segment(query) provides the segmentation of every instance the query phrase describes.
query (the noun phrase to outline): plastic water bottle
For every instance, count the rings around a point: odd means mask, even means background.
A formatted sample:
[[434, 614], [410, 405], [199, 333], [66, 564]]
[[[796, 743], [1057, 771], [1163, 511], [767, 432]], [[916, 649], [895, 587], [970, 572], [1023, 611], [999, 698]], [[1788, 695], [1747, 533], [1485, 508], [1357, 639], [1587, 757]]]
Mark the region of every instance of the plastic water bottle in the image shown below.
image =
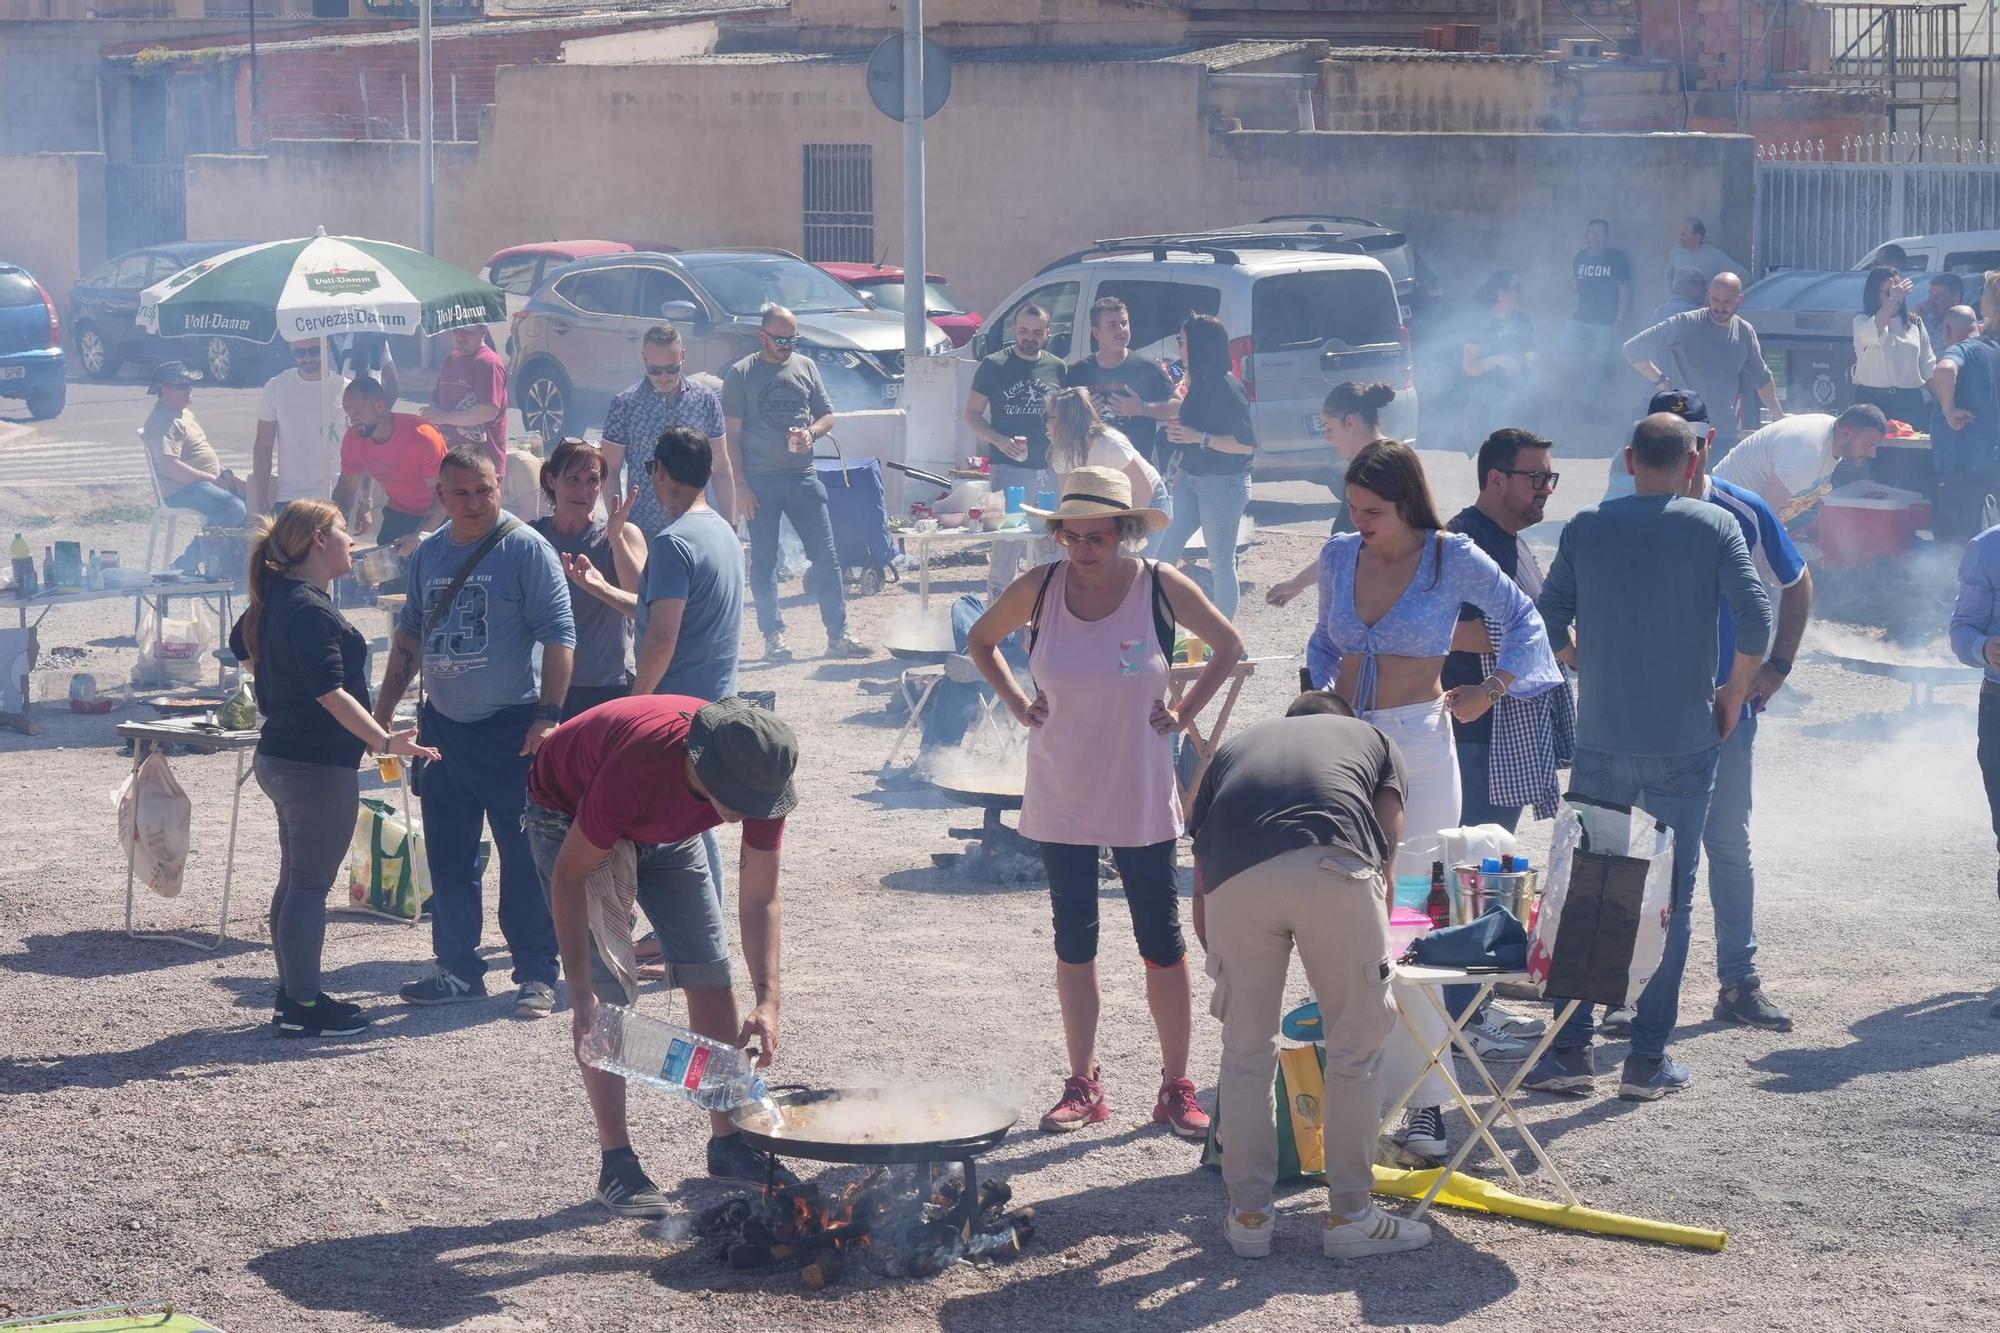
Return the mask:
[[581, 1050], [582, 1058], [592, 1066], [640, 1081], [712, 1112], [767, 1100], [767, 1085], [754, 1071], [750, 1052], [618, 1005], [599, 1002]]

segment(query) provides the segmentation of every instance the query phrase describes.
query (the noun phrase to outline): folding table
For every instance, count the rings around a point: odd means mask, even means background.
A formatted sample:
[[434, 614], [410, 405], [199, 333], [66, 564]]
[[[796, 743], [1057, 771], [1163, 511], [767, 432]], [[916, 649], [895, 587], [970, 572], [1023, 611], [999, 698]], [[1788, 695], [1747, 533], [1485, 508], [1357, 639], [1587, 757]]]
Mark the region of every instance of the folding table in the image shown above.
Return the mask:
[[256, 747], [261, 735], [257, 730], [231, 731], [200, 727], [196, 719], [180, 718], [155, 721], [132, 721], [117, 723], [116, 733], [134, 742], [133, 771], [135, 775], [147, 754], [157, 745], [172, 743], [205, 753], [232, 751], [236, 754], [229, 833], [225, 856], [221, 907], [213, 942], [170, 931], [145, 931], [134, 928], [136, 889], [136, 847], [129, 853], [125, 903], [125, 931], [132, 938], [166, 940], [205, 950], [218, 950], [226, 936], [242, 791], [246, 777], [246, 755]]
[[[1549, 1177], [1563, 1202], [1575, 1207], [1579, 1203], [1567, 1181], [1520, 1115], [1513, 1101], [1530, 1068], [1543, 1056], [1581, 1001], [1573, 999], [1565, 1001], [1533, 1048], [1506, 1082], [1497, 1081], [1462, 1029], [1500, 982], [1529, 982], [1527, 971], [1471, 972], [1464, 969], [1397, 964], [1396, 979], [1408, 984], [1394, 988], [1400, 1021], [1420, 1048], [1427, 1048], [1428, 1061], [1389, 1108], [1383, 1122], [1383, 1133], [1391, 1132], [1409, 1100], [1432, 1068], [1439, 1068], [1473, 1129], [1441, 1170], [1412, 1215], [1420, 1220], [1452, 1174], [1458, 1172], [1475, 1144], [1484, 1141], [1516, 1188], [1525, 1188], [1525, 1182], [1490, 1131], [1503, 1113]], [[1403, 1004], [1409, 993], [1420, 992], [1445, 1022], [1446, 1036], [1432, 1049]], [[1483, 1113], [1475, 1110], [1445, 1062], [1455, 1046], [1484, 1083], [1489, 1102]], [[1452, 1017], [1442, 995], [1446, 986], [1476, 986], [1475, 997], [1456, 1019]]]

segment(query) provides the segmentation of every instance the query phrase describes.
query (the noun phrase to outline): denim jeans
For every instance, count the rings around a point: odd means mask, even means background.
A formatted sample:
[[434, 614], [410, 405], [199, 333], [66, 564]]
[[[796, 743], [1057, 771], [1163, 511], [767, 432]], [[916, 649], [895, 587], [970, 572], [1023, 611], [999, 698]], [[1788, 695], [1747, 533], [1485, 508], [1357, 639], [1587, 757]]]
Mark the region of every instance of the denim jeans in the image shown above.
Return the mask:
[[1225, 618], [1233, 619], [1239, 600], [1236, 544], [1242, 518], [1250, 497], [1250, 477], [1247, 471], [1217, 475], [1181, 474], [1173, 487], [1173, 517], [1159, 549], [1159, 559], [1177, 564], [1197, 529], [1203, 534], [1214, 585], [1214, 603]]
[[760, 631], [768, 637], [785, 629], [775, 575], [780, 557], [779, 526], [781, 517], [789, 517], [811, 563], [807, 584], [817, 589], [821, 617], [829, 641], [845, 635], [847, 618], [843, 580], [835, 550], [826, 489], [813, 470], [796, 473], [749, 475], [746, 480], [756, 500], [756, 513], [749, 523], [751, 548], [750, 584]]
[[[1579, 748], [1573, 761], [1570, 786], [1576, 792], [1607, 801], [1635, 805], [1666, 824], [1674, 834], [1672, 904], [1662, 961], [1637, 1001], [1632, 1029], [1632, 1056], [1654, 1060], [1665, 1054], [1666, 1042], [1677, 1021], [1680, 991], [1691, 930], [1692, 897], [1706, 820], [1716, 776], [1719, 746], [1691, 754], [1664, 758], [1623, 756]], [[1587, 1048], [1594, 1035], [1593, 1005], [1583, 1003], [1553, 1041], [1557, 1050]]]
[[2000, 846], [2000, 685], [1989, 683], [1983, 684], [1979, 699], [1977, 729], [1977, 758], [1985, 787], [1996, 844]]
[[530, 757], [519, 753], [536, 708], [531, 704], [506, 709], [475, 723], [458, 723], [426, 705], [419, 722], [422, 740], [442, 751], [443, 760], [424, 766], [420, 787], [420, 802], [432, 888], [433, 946], [437, 963], [464, 981], [482, 978], [488, 965], [477, 953], [483, 926], [483, 894], [477, 860], [482, 822], [489, 828], [500, 863], [499, 926], [512, 954], [514, 983], [556, 981], [559, 959], [552, 919], [543, 896], [523, 820]]
[[165, 496], [168, 507], [191, 510], [200, 513], [208, 526], [242, 529], [247, 519], [244, 501], [211, 481], [190, 482]]
[[1758, 946], [1754, 928], [1754, 875], [1750, 839], [1754, 745], [1759, 719], [1753, 714], [1744, 719], [1720, 749], [1710, 806], [1703, 837], [1703, 849], [1709, 859], [1709, 895], [1715, 919], [1717, 973], [1722, 987], [1740, 986], [1755, 977], [1754, 961]]
[[[946, 676], [938, 681], [924, 715], [921, 733], [921, 749], [927, 750], [934, 746], [952, 747], [960, 744], [978, 717], [982, 701], [992, 697], [991, 687], [984, 682], [961, 683]], [[987, 603], [975, 594], [967, 593], [954, 600], [950, 613], [954, 651], [964, 654], [969, 640], [969, 631], [985, 611]], [[1026, 669], [1026, 654], [1017, 637], [1011, 635], [999, 645], [1003, 659], [1016, 669]]]

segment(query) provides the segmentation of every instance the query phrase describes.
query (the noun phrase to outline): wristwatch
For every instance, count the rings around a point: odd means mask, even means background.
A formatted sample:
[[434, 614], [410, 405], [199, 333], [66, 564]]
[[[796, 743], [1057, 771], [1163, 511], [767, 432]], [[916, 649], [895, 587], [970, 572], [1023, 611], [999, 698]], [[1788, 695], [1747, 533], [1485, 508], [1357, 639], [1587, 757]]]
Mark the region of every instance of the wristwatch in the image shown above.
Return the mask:
[[536, 707], [535, 720], [559, 723], [561, 720], [561, 706], [553, 704], [541, 704]]
[[1495, 676], [1490, 676], [1482, 682], [1482, 687], [1490, 703], [1496, 705], [1506, 695], [1507, 687]]
[[1767, 664], [1782, 677], [1788, 676], [1793, 667], [1793, 661], [1789, 658], [1775, 655], [1767, 659]]

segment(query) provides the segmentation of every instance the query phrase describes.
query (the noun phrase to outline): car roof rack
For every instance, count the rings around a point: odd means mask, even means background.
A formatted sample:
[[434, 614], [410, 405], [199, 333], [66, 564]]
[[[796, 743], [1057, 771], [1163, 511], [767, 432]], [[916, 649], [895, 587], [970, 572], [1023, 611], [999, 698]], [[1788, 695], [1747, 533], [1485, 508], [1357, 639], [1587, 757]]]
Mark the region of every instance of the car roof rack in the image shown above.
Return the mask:
[[1319, 223], [1331, 223], [1356, 226], [1379, 227], [1384, 225], [1371, 219], [1350, 215], [1307, 213], [1297, 213], [1270, 216], [1259, 220], [1259, 225], [1302, 222]]
[[[1206, 232], [1189, 232], [1101, 239], [1090, 248], [1070, 253], [1043, 266], [1036, 275], [1082, 260], [1121, 254], [1150, 252], [1156, 260], [1164, 260], [1170, 251], [1207, 255], [1217, 264], [1240, 264], [1242, 249], [1289, 249], [1365, 255], [1367, 250], [1362, 243], [1328, 231], [1261, 231], [1232, 228]], [[1393, 235], [1401, 243], [1402, 233], [1388, 232], [1370, 239], [1378, 242]]]

